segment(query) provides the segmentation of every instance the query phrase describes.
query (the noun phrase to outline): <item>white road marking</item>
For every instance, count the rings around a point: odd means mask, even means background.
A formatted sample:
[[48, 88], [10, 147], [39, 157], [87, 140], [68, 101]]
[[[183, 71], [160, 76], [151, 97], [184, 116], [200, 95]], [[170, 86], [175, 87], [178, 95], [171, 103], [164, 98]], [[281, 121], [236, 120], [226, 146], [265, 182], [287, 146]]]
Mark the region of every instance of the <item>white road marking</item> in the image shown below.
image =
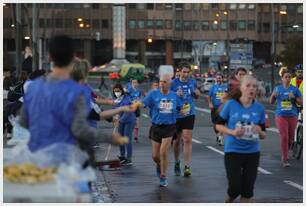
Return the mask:
[[142, 116], [146, 118], [150, 118], [148, 115], [143, 113]]
[[[197, 107], [195, 107], [196, 110], [207, 113], [210, 113], [210, 110], [208, 109]], [[276, 128], [272, 127], [270, 128], [266, 128], [267, 132], [268, 131], [279, 133], [279, 130]]]
[[298, 184], [288, 180], [284, 180], [283, 182], [298, 189], [303, 191], [303, 186], [302, 186]]
[[202, 144], [202, 142], [193, 138], [192, 141], [199, 144]]
[[[222, 155], [224, 155], [224, 152], [221, 151], [211, 146], [205, 146], [208, 148]], [[258, 171], [264, 174], [272, 174], [272, 173], [260, 167], [258, 167]]]
[[276, 128], [272, 128], [274, 127], [270, 128], [266, 128], [267, 132], [268, 131], [279, 133], [279, 130]]

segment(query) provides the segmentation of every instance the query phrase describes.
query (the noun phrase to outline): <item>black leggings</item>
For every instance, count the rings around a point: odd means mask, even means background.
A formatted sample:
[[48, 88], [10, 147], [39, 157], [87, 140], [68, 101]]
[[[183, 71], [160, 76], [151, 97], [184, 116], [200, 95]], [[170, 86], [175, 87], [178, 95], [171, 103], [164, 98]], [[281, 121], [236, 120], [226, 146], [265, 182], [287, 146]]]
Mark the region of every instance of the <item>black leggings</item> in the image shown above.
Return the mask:
[[230, 153], [225, 153], [225, 157], [224, 159], [226, 171], [228, 182], [228, 188], [227, 193], [231, 198], [236, 199], [240, 195], [245, 198], [249, 198], [253, 197], [253, 191], [255, 182], [257, 175], [257, 169], [259, 164], [260, 152], [246, 154], [240, 153], [228, 152]]

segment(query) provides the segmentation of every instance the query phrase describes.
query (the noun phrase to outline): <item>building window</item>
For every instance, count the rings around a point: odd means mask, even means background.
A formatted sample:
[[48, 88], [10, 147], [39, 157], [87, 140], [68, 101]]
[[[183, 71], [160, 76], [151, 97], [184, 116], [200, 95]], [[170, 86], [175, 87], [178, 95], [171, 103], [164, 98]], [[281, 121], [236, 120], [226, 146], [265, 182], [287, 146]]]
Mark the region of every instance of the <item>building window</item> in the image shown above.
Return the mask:
[[163, 20], [157, 20], [156, 23], [156, 28], [159, 29], [163, 29], [164, 25], [164, 24]]
[[218, 30], [218, 27], [219, 21], [218, 24], [215, 24], [213, 20], [211, 24], [211, 29], [214, 30]]
[[52, 24], [51, 19], [46, 19], [46, 20], [45, 24], [46, 22], [46, 28], [51, 28], [52, 26]]
[[184, 21], [184, 30], [191, 30], [192, 28], [192, 26], [191, 21]]
[[181, 3], [176, 3], [175, 6], [175, 10], [183, 10], [183, 4]]
[[198, 30], [200, 29], [200, 25], [198, 21], [193, 21], [193, 30], [199, 31]]
[[[72, 25], [72, 19], [65, 19], [64, 24], [66, 29], [67, 28], [72, 28], [73, 23]], [[98, 19], [98, 21], [99, 21], [99, 20]]]
[[223, 11], [226, 10], [226, 4], [222, 3], [219, 5], [219, 9]]
[[164, 8], [163, 9], [164, 4], [160, 3], [156, 3], [158, 4], [155, 4], [155, 8], [158, 10], [163, 10]]
[[93, 3], [92, 6], [93, 9], [99, 9], [99, 4], [97, 3]]
[[181, 30], [182, 28], [182, 21], [178, 20], [176, 20], [175, 23], [175, 29], [177, 30]]
[[146, 7], [147, 6], [143, 3], [137, 3], [136, 5], [137, 9], [142, 10], [144, 10]]
[[220, 26], [221, 30], [226, 30], [227, 28], [227, 21], [221, 21]]
[[57, 29], [58, 28], [63, 28], [63, 19], [56, 19], [55, 24]]
[[266, 34], [267, 33], [271, 31], [270, 28], [270, 23], [263, 23], [263, 30]]
[[165, 8], [168, 9], [172, 9], [173, 5], [172, 7], [172, 4], [165, 4]]
[[146, 3], [146, 8], [149, 10], [153, 10], [154, 8], [154, 4], [152, 3], [148, 3], [147, 5]]
[[230, 23], [230, 30], [237, 30], [237, 24], [236, 20], [231, 20]]
[[239, 20], [238, 23], [238, 29], [241, 30], [245, 30], [246, 28], [246, 21], [244, 20]]
[[100, 27], [100, 23], [99, 19], [93, 19], [92, 22], [92, 28], [97, 29], [101, 28]]
[[237, 4], [230, 4], [229, 9], [232, 10], [236, 10], [237, 8]]
[[287, 5], [281, 5], [280, 10], [285, 11], [287, 11]]
[[136, 21], [134, 20], [129, 20], [128, 25], [129, 29], [135, 29], [136, 27]]
[[201, 26], [202, 30], [207, 31], [205, 30], [209, 30], [209, 22], [207, 21], [202, 21]]
[[255, 4], [248, 4], [248, 9], [250, 10], [254, 10], [255, 8]]
[[107, 9], [111, 8], [112, 4], [108, 3], [105, 3], [101, 4], [101, 6], [102, 9]]
[[187, 10], [191, 10], [192, 8], [192, 7], [191, 3], [185, 3], [184, 5], [184, 9]]
[[297, 13], [303, 13], [303, 5], [299, 5], [297, 9]]
[[154, 27], [154, 23], [153, 20], [147, 20], [147, 25], [146, 23], [147, 27], [148, 29], [149, 27], [149, 29]]
[[205, 3], [202, 4], [202, 9], [205, 10], [209, 10], [209, 5], [211, 4]]
[[201, 4], [197, 3], [194, 3], [193, 5], [193, 9], [196, 10], [200, 10]]
[[212, 9], [219, 9], [219, 4], [217, 3], [212, 3], [211, 5]]
[[270, 12], [270, 5], [268, 4], [264, 4], [263, 6], [263, 10], [262, 11], [266, 13]]
[[145, 27], [145, 21], [143, 20], [138, 20], [138, 28], [140, 29], [144, 29]]
[[255, 20], [248, 20], [248, 30], [255, 30]]
[[109, 23], [107, 19], [103, 19], [102, 22], [102, 28], [109, 28]]
[[45, 26], [45, 19], [39, 19], [39, 26], [40, 28], [44, 28]]
[[246, 4], [239, 4], [239, 9], [246, 9]]
[[129, 5], [128, 3], [128, 8], [131, 9], [136, 9], [136, 4], [134, 3], [130, 3]]
[[166, 19], [165, 24], [166, 29], [172, 29], [172, 20], [167, 20]]
[[257, 27], [257, 32], [260, 33], [262, 32], [262, 23], [260, 22], [258, 22]]

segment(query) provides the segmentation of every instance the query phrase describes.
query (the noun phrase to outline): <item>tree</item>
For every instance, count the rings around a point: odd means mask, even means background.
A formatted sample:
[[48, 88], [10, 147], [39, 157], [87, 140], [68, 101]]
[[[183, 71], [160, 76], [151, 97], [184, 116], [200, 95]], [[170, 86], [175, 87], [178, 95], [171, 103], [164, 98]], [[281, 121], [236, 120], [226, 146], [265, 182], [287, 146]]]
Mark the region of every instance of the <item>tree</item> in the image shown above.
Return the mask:
[[295, 65], [304, 63], [303, 62], [303, 41], [302, 37], [292, 37], [286, 40], [288, 41], [286, 42], [284, 51], [281, 53], [280, 58], [284, 65], [288, 67], [288, 69], [292, 69]]

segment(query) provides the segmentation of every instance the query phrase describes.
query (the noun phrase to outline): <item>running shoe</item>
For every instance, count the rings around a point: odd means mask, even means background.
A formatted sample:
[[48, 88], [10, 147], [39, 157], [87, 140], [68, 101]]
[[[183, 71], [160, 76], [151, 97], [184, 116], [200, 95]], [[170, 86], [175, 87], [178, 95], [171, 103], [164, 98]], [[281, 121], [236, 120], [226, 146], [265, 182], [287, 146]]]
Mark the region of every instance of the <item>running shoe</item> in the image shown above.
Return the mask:
[[174, 170], [175, 176], [180, 176], [181, 174], [180, 161], [176, 161], [175, 163]]
[[221, 135], [217, 137], [218, 141], [218, 145], [221, 146], [223, 146], [223, 135], [222, 137]]
[[160, 178], [161, 172], [160, 167], [156, 167], [156, 174], [158, 178]]
[[185, 177], [189, 177], [191, 175], [191, 171], [190, 167], [186, 166], [184, 168], [184, 175]]
[[137, 144], [138, 142], [138, 137], [134, 137], [134, 140]]
[[127, 160], [126, 157], [122, 156], [118, 156], [118, 158], [121, 164], [122, 164]]
[[160, 187], [166, 187], [168, 184], [167, 178], [163, 175], [160, 177]]
[[121, 164], [126, 165], [124, 166], [132, 165], [132, 161], [128, 159], [124, 160]]
[[290, 167], [291, 166], [289, 162], [287, 161], [283, 161], [283, 167]]

